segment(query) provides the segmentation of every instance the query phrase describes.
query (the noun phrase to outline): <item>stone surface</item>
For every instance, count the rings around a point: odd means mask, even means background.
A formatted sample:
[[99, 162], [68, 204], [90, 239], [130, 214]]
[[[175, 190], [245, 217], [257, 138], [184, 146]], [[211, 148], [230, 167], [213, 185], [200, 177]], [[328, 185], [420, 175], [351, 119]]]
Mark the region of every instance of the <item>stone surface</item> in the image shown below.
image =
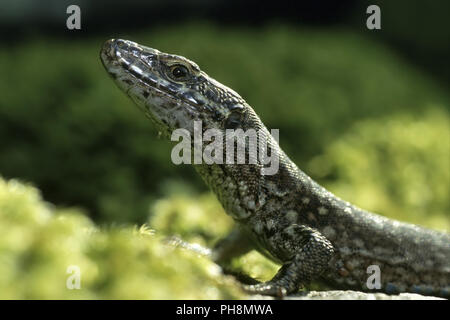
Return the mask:
[[441, 298], [432, 296], [424, 296], [419, 294], [407, 293], [402, 293], [398, 295], [389, 295], [382, 293], [368, 293], [356, 291], [346, 290], [334, 290], [330, 291], [308, 291], [300, 293], [296, 295], [291, 295], [284, 298], [287, 300], [446, 300]]

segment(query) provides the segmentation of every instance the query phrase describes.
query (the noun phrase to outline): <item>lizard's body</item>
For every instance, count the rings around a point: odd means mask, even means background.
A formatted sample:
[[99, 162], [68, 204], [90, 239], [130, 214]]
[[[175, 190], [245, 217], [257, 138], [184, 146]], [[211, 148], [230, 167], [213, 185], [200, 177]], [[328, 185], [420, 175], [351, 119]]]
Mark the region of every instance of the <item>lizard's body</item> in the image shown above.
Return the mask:
[[362, 210], [338, 198], [317, 184], [297, 167], [280, 148], [251, 107], [235, 92], [212, 79], [199, 69], [196, 64], [182, 57], [168, 54], [124, 40], [111, 40], [106, 42], [101, 51], [102, 63], [121, 89], [125, 91], [152, 120], [163, 135], [170, 136], [174, 129], [183, 128], [193, 133], [193, 121], [202, 121], [204, 129], [218, 129], [224, 131], [228, 128], [254, 129], [262, 132], [262, 136], [279, 160], [279, 171], [273, 175], [263, 175], [260, 169], [265, 166], [259, 161], [255, 164], [201, 164], [195, 166], [200, 175], [217, 196], [228, 214], [237, 222], [238, 228], [215, 250], [215, 260], [222, 261], [233, 255], [245, 253], [255, 244], [260, 251], [283, 264], [276, 276], [268, 282], [245, 286], [246, 290], [257, 293], [277, 295], [294, 292], [311, 280], [321, 279], [337, 288], [349, 288], [368, 291], [366, 284], [371, 272], [369, 266], [378, 266], [381, 273], [381, 290], [388, 293], [411, 292], [448, 297], [450, 293], [450, 235], [392, 220]]

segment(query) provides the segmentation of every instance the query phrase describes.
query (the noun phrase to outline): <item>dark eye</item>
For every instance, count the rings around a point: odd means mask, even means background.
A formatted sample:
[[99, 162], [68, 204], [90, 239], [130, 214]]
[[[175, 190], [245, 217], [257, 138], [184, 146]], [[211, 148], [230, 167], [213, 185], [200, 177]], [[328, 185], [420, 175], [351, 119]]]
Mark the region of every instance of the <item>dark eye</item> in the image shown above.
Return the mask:
[[177, 80], [181, 80], [185, 79], [189, 75], [189, 71], [188, 70], [185, 66], [181, 65], [175, 65], [171, 67], [170, 72], [172, 77]]
[[239, 127], [241, 123], [241, 114], [237, 112], [232, 112], [228, 117], [225, 122], [225, 128], [228, 129], [235, 129]]

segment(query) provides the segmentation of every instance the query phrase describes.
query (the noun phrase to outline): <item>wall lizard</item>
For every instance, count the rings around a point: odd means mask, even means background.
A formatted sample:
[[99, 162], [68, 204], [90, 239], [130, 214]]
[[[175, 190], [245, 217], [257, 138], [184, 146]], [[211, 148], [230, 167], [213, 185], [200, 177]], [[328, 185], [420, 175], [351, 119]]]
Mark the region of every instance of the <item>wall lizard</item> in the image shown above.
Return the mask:
[[295, 165], [281, 149], [252, 108], [234, 91], [210, 77], [193, 62], [181, 56], [166, 53], [125, 40], [115, 39], [106, 41], [101, 50], [100, 56], [104, 66], [115, 82], [139, 107], [153, 122], [162, 135], [170, 137], [174, 129], [183, 128], [193, 132], [193, 121], [202, 121], [203, 129], [214, 128], [224, 131], [229, 128], [254, 129], [262, 132], [272, 152], [276, 153], [279, 159], [279, 171], [273, 175], [263, 175], [260, 170], [264, 164], [202, 164], [194, 166], [205, 182], [217, 196], [226, 211], [236, 222], [236, 229], [216, 247], [213, 256], [216, 261], [222, 262], [255, 248], [283, 265], [271, 281], [242, 285], [247, 292], [279, 296], [295, 292], [311, 281], [319, 279], [336, 288], [370, 291], [366, 284], [369, 276], [366, 269], [372, 265], [379, 266], [381, 273], [381, 287], [378, 291], [389, 293], [409, 292], [446, 297], [450, 296], [450, 237], [448, 233], [433, 231], [414, 225], [395, 221], [363, 210], [335, 196], [315, 182]]

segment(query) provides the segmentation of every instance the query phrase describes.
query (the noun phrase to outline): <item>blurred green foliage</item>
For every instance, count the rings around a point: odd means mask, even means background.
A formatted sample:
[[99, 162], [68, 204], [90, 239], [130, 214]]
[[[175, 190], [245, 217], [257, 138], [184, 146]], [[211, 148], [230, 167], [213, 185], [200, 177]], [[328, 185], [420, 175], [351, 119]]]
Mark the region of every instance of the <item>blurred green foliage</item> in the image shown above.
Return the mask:
[[[161, 235], [144, 226], [140, 228], [122, 227], [112, 227], [100, 229], [84, 214], [78, 210], [56, 209], [42, 200], [38, 190], [14, 180], [6, 181], [0, 177], [0, 231], [2, 235], [0, 239], [0, 299], [220, 299], [243, 298], [243, 294], [232, 279], [221, 275], [219, 268], [209, 260], [186, 250], [171, 247], [163, 243]], [[73, 271], [68, 272], [69, 266], [77, 266], [80, 271], [80, 289], [69, 290], [66, 284]], [[217, 219], [205, 214], [202, 218], [203, 225], [208, 225]], [[188, 208], [196, 205], [194, 200], [186, 197], [184, 206]]]
[[[104, 38], [69, 41], [58, 39], [35, 39], [0, 51], [0, 173], [9, 178], [18, 177], [34, 183], [43, 191], [45, 199], [59, 205], [83, 207], [98, 222], [145, 222], [151, 202], [165, 193], [164, 181], [181, 180], [200, 190], [206, 189], [190, 166], [175, 167], [170, 160], [171, 144], [158, 138], [151, 124], [115, 86], [101, 66], [98, 52]], [[444, 118], [449, 116], [444, 112], [449, 106], [447, 94], [425, 74], [414, 69], [386, 48], [375, 41], [345, 30], [300, 30], [276, 24], [259, 29], [225, 28], [208, 24], [190, 24], [134, 34], [113, 35], [137, 41], [164, 51], [185, 55], [195, 61], [210, 75], [239, 92], [254, 108], [268, 127], [280, 129], [280, 143], [288, 155], [303, 169], [308, 169], [307, 163], [324, 152], [360, 121], [384, 122], [394, 114], [408, 114], [420, 120], [429, 105], [436, 105]], [[371, 163], [381, 175], [375, 184], [387, 177], [381, 184], [391, 190], [401, 184], [402, 189], [408, 187], [409, 180], [388, 179], [391, 161]], [[316, 170], [309, 173], [320, 182], [333, 183], [345, 178], [340, 170], [334, 170], [334, 175], [325, 176]], [[356, 141], [354, 148], [361, 147], [357, 161], [363, 161], [372, 144], [384, 141]], [[441, 186], [447, 185], [443, 158], [434, 170]], [[435, 207], [425, 207], [428, 202], [415, 205], [427, 213], [431, 210], [444, 211]], [[333, 167], [331, 160], [341, 161], [329, 156], [320, 161], [326, 167]], [[384, 214], [394, 214], [398, 206], [381, 208]], [[424, 157], [433, 157], [426, 145], [417, 152], [424, 152]], [[392, 193], [388, 192], [390, 203], [397, 203]], [[409, 162], [409, 157], [399, 155], [400, 159]], [[375, 130], [385, 131], [381, 123]], [[434, 180], [424, 182], [427, 189]], [[355, 191], [364, 186], [354, 184]], [[401, 144], [403, 139], [391, 138]], [[435, 126], [431, 122], [425, 129]], [[398, 153], [405, 148], [399, 146]]]

